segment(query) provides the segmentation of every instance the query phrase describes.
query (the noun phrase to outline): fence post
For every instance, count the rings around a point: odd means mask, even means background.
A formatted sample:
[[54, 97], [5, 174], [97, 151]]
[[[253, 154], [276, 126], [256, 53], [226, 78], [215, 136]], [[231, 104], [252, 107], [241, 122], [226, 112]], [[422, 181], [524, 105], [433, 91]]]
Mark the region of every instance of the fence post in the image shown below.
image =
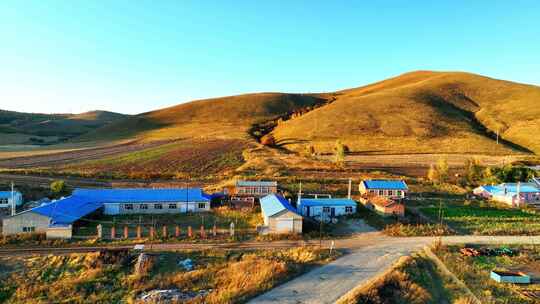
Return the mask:
[[103, 229], [102, 224], [98, 224], [96, 228], [97, 228], [97, 237], [98, 239], [102, 239], [103, 237]]
[[112, 226], [111, 229], [110, 233], [111, 239], [115, 239], [116, 235], [116, 233], [115, 226]]
[[168, 236], [167, 226], [165, 224], [162, 228], [162, 236], [163, 238], [167, 238]]
[[192, 231], [192, 227], [190, 226], [188, 226], [188, 237], [191, 238], [193, 236]]
[[154, 239], [155, 235], [155, 231], [153, 226], [151, 226], [150, 229], [150, 238], [153, 239]]
[[201, 225], [200, 230], [200, 234], [201, 238], [205, 238], [206, 237], [205, 233], [205, 229], [203, 225]]
[[136, 233], [137, 231], [137, 238], [140, 239], [142, 238], [142, 229], [140, 225], [138, 225], [137, 228]]
[[175, 228], [175, 237], [178, 238], [180, 237], [180, 228], [177, 224]]
[[213, 227], [213, 231], [212, 232], [214, 237], [218, 236], [217, 235], [217, 227], [214, 223]]
[[125, 226], [124, 227], [124, 238], [127, 239], [129, 238], [129, 229], [127, 225]]
[[235, 233], [235, 227], [234, 222], [231, 222], [230, 227], [230, 236], [233, 237], [234, 237]]

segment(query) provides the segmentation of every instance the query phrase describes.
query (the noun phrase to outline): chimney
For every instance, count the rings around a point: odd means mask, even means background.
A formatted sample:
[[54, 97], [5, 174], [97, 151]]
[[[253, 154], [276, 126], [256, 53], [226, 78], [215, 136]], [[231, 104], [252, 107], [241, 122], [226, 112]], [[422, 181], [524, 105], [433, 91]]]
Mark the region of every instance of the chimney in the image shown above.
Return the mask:
[[350, 179], [349, 177], [348, 190], [348, 199], [351, 199], [352, 182], [352, 181], [351, 177]]

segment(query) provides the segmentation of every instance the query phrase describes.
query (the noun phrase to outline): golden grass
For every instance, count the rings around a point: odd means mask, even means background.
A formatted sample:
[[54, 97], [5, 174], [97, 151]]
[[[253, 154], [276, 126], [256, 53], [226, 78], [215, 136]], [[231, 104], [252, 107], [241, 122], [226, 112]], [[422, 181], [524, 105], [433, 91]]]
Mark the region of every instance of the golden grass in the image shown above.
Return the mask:
[[[365, 87], [338, 92], [337, 99], [329, 105], [317, 109], [303, 116], [281, 123], [274, 132], [278, 142], [286, 141], [308, 140], [318, 152], [330, 152], [330, 148], [338, 138], [354, 152], [371, 151], [382, 153], [402, 152], [417, 153], [448, 152], [475, 152], [493, 154], [507, 154], [518, 152], [508, 146], [496, 145], [494, 140], [488, 137], [471, 118], [476, 117], [480, 124], [492, 131], [501, 130], [501, 136], [534, 151], [540, 151], [540, 136], [536, 131], [540, 126], [540, 88], [498, 80], [467, 73], [418, 72], [407, 74]], [[299, 151], [306, 144], [301, 142], [286, 146]]]

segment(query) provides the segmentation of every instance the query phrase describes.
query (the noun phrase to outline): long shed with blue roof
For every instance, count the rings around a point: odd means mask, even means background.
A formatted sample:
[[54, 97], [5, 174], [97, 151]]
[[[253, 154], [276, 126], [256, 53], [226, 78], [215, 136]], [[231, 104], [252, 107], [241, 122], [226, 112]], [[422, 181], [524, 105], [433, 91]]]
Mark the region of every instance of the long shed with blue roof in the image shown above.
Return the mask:
[[302, 233], [303, 218], [289, 202], [289, 201], [279, 194], [271, 194], [264, 197], [260, 200], [262, 216], [263, 216], [264, 224], [261, 231], [263, 233], [276, 233], [281, 234]]
[[28, 210], [4, 219], [3, 224], [3, 235], [31, 232], [46, 232], [48, 237], [63, 238], [70, 238], [72, 233], [72, 225], [84, 217], [95, 212], [102, 212], [109, 215], [128, 214], [142, 214], [199, 212], [210, 210], [210, 197], [199, 188], [181, 189], [161, 189], [142, 188], [138, 189], [75, 189], [71, 196], [54, 201]]
[[308, 198], [300, 197], [297, 204], [299, 212], [304, 216], [319, 219], [326, 220], [340, 216], [352, 214], [356, 213], [357, 203], [353, 200], [349, 198]]

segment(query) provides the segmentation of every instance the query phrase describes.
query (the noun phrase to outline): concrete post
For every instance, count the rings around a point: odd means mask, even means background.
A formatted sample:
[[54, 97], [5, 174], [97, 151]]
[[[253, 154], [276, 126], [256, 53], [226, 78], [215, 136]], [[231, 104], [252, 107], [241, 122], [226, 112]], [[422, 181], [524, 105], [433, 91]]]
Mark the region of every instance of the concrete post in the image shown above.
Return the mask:
[[111, 229], [110, 233], [111, 239], [115, 239], [116, 235], [116, 231], [115, 226], [112, 226]]
[[150, 229], [150, 238], [153, 239], [155, 238], [155, 230], [153, 226], [151, 226]]
[[217, 235], [217, 228], [216, 224], [214, 224], [212, 230], [213, 236], [216, 237]]
[[178, 238], [179, 238], [181, 233], [180, 228], [178, 225], [176, 225], [175, 230], [175, 237]]
[[138, 225], [136, 230], [137, 238], [140, 239], [142, 238], [142, 227], [139, 225]]
[[129, 237], [129, 229], [127, 225], [125, 226], [124, 227], [124, 232], [123, 230], [124, 239], [128, 239]]
[[165, 224], [162, 228], [162, 236], [163, 238], [167, 238], [168, 236], [167, 226]]
[[188, 236], [189, 238], [193, 237], [192, 228], [191, 226], [188, 226]]
[[97, 230], [97, 237], [98, 239], [102, 239], [103, 237], [103, 228], [101, 224], [98, 224], [96, 228]]
[[235, 227], [234, 222], [231, 222], [230, 227], [230, 236], [233, 237], [234, 237], [235, 233]]
[[204, 226], [201, 225], [200, 230], [200, 234], [201, 238], [205, 238], [206, 237], [205, 233], [205, 229]]

